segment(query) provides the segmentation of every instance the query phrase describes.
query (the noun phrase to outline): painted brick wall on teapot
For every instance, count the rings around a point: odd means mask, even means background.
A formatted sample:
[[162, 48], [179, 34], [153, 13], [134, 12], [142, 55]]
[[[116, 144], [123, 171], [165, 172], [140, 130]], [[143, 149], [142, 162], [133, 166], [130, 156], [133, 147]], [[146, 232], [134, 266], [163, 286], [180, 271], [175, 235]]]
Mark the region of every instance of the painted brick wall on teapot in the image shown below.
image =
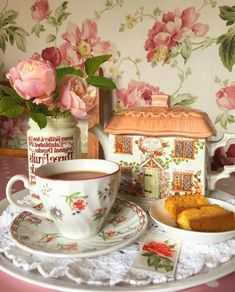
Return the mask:
[[[234, 0], [150, 0], [146, 1], [140, 0], [75, 0], [66, 1], [50, 0], [2, 0], [0, 4], [0, 66], [0, 74], [2, 79], [10, 67], [14, 66], [20, 61], [28, 58], [35, 52], [39, 52], [50, 46], [52, 54], [55, 48], [59, 49], [62, 57], [65, 61], [74, 66], [82, 64], [87, 56], [112, 53], [113, 57], [104, 69], [106, 75], [116, 80], [117, 88], [113, 93], [113, 110], [117, 111], [126, 108], [151, 105], [151, 94], [165, 93], [171, 97], [171, 105], [191, 106], [205, 111], [216, 125], [218, 130], [232, 132], [234, 128], [235, 90], [235, 15]], [[1, 118], [1, 145], [22, 146], [22, 138], [26, 131], [25, 121], [11, 121]]]

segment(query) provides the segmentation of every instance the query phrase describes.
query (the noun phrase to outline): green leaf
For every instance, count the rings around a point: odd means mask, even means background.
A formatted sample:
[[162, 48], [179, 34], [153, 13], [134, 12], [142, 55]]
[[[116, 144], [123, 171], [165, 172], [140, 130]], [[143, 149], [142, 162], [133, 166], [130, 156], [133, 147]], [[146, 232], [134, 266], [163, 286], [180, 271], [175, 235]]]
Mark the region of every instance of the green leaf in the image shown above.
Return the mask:
[[185, 64], [190, 57], [192, 52], [192, 45], [191, 40], [187, 39], [185, 40], [181, 43], [181, 54], [185, 61]]
[[8, 37], [6, 32], [4, 30], [0, 30], [0, 47], [4, 53], [6, 49], [6, 42], [8, 41]]
[[233, 65], [235, 64], [235, 26], [234, 26], [230, 28], [227, 33], [220, 36], [217, 40], [217, 44], [220, 44], [219, 49], [219, 54], [221, 58], [223, 64], [231, 73]]
[[215, 122], [215, 124], [219, 123], [221, 119], [222, 119], [224, 114], [220, 114], [216, 117]]
[[31, 112], [30, 114], [30, 118], [32, 118], [38, 125], [40, 129], [45, 128], [47, 124], [47, 119], [45, 115], [41, 113], [35, 113]]
[[235, 121], [235, 117], [232, 115], [228, 114], [227, 117], [228, 122], [230, 123], [234, 123]]
[[192, 104], [196, 102], [197, 98], [197, 97], [192, 95], [188, 93], [184, 93], [180, 94], [173, 98], [172, 103], [173, 106], [181, 106], [188, 107], [192, 105]]
[[227, 21], [226, 23], [227, 27], [229, 25], [231, 25], [235, 23], [235, 6], [225, 6], [227, 5], [219, 7], [220, 11], [219, 17], [220, 16], [223, 20]]
[[99, 88], [111, 90], [112, 89], [116, 89], [116, 85], [115, 84], [111, 79], [106, 78], [102, 76], [88, 76], [86, 80], [88, 84], [90, 84]]
[[60, 67], [62, 68], [57, 68], [56, 71], [56, 84], [59, 84], [61, 80], [65, 75], [69, 74], [76, 75], [82, 77], [83, 77], [83, 73], [80, 69], [76, 69], [72, 67]]
[[226, 119], [221, 119], [220, 124], [226, 131], [227, 129], [227, 123], [228, 123]]
[[48, 16], [47, 19], [47, 23], [52, 26], [55, 27], [57, 27], [57, 23], [55, 17], [52, 16]]
[[49, 34], [46, 38], [46, 42], [49, 43], [55, 41], [56, 37], [55, 35], [51, 34]]
[[140, 255], [148, 257], [154, 254], [151, 252], [144, 252], [144, 253]]
[[17, 102], [17, 100], [7, 97], [1, 97], [0, 100], [0, 115], [2, 115], [11, 118], [15, 118], [19, 117], [23, 114], [24, 110], [24, 106], [23, 106]]
[[9, 37], [12, 46], [15, 42], [17, 46], [21, 51], [26, 52], [26, 36], [30, 35], [23, 29], [23, 28], [15, 26], [10, 26], [6, 28], [6, 31]]
[[18, 95], [14, 89], [10, 87], [2, 85], [0, 85], [0, 97], [5, 95], [9, 95], [10, 96], [18, 99], [18, 100], [23, 102], [22, 98]]
[[160, 260], [157, 255], [153, 254], [154, 255], [149, 256], [147, 261], [148, 265], [148, 266], [152, 266], [156, 263], [155, 262], [157, 263], [161, 261]]
[[99, 68], [101, 64], [102, 64], [111, 58], [112, 55], [100, 55], [102, 56], [98, 56], [86, 59], [85, 64], [85, 70], [88, 76], [89, 75], [94, 75]]
[[58, 18], [58, 24], [61, 25], [62, 25], [65, 20], [72, 14], [70, 13], [65, 13], [61, 14]]
[[38, 105], [34, 103], [30, 100], [28, 101], [27, 102], [30, 112], [37, 113], [41, 113], [45, 115], [50, 115], [50, 113], [46, 105], [42, 104], [38, 104]]
[[40, 23], [39, 22], [33, 26], [31, 31], [32, 35], [34, 32], [36, 36], [39, 37], [40, 37], [40, 33], [45, 31], [45, 30], [44, 26]]
[[1, 28], [9, 24], [14, 24], [16, 23], [15, 20], [17, 18], [18, 14], [19, 13], [14, 10], [9, 10], [5, 11], [6, 12], [0, 14], [0, 26]]

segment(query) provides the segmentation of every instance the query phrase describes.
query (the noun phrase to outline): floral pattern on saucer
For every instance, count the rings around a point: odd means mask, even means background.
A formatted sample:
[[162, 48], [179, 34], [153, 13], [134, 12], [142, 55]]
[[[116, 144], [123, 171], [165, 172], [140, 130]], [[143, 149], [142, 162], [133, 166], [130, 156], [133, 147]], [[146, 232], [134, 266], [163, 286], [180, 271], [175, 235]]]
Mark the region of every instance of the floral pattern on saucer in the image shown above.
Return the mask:
[[[29, 212], [24, 211], [14, 219], [10, 228], [10, 233], [15, 244], [28, 251], [34, 254], [49, 255], [56, 257], [89, 257], [104, 254], [125, 246], [137, 239], [145, 229], [147, 225], [147, 215], [137, 204], [124, 200], [118, 198], [111, 209], [102, 229], [97, 236], [87, 239], [79, 240], [69, 239], [60, 235], [52, 221], [42, 217], [36, 216]], [[97, 215], [99, 218], [99, 210], [97, 210]]]

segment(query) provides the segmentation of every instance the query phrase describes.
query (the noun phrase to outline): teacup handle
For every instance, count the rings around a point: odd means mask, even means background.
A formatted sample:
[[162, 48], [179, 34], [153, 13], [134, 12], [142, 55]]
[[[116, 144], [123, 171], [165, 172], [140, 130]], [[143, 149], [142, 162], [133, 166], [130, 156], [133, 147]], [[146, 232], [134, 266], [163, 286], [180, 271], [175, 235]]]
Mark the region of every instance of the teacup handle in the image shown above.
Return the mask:
[[14, 183], [18, 181], [22, 181], [24, 185], [25, 188], [28, 189], [33, 188], [30, 185], [29, 179], [26, 176], [22, 175], [14, 175], [8, 182], [6, 188], [6, 194], [7, 198], [11, 205], [15, 206], [21, 210], [30, 212], [36, 215], [45, 217], [49, 219], [51, 219], [50, 216], [50, 214], [46, 211], [42, 209], [38, 210], [28, 205], [24, 205], [17, 202], [12, 194], [12, 187]]

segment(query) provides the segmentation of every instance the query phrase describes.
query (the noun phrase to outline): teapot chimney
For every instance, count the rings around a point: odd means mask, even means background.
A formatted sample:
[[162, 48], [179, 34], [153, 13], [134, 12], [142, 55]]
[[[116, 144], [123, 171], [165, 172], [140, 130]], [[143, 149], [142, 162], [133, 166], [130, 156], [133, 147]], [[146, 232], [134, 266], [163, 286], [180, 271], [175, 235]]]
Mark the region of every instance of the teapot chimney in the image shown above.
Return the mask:
[[152, 100], [152, 104], [151, 104], [152, 106], [161, 107], [168, 107], [170, 106], [169, 97], [168, 95], [160, 94], [155, 94], [151, 96]]

